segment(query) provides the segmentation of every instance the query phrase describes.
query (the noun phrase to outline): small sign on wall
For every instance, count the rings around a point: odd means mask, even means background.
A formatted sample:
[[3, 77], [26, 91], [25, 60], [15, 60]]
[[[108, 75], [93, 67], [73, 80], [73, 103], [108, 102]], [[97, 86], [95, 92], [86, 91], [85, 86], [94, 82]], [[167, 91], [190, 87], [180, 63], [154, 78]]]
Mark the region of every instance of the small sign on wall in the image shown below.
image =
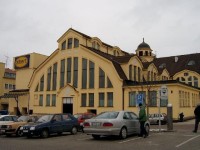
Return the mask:
[[14, 66], [15, 70], [16, 69], [28, 68], [30, 63], [30, 55], [25, 55], [23, 56], [15, 57]]

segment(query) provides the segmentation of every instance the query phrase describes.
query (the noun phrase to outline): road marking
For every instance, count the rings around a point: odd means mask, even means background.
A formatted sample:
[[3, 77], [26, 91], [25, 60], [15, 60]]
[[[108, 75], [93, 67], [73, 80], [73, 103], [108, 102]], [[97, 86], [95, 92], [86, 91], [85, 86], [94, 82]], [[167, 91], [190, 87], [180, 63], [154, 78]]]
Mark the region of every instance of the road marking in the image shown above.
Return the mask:
[[196, 136], [185, 141], [176, 146], [177, 148], [195, 139], [196, 138], [200, 137], [200, 135], [199, 135], [197, 136]]
[[117, 143], [119, 143], [120, 144], [132, 141], [137, 140], [143, 138], [141, 137], [136, 137], [138, 138], [132, 138], [134, 139], [125, 140]]

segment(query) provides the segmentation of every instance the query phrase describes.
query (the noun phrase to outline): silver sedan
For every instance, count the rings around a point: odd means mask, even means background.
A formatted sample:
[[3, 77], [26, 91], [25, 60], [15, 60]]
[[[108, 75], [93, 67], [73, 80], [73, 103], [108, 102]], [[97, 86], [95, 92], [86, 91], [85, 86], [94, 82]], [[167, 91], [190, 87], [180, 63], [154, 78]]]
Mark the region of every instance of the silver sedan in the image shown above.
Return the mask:
[[[116, 135], [123, 139], [127, 138], [128, 135], [135, 134], [139, 135], [140, 133], [140, 123], [138, 117], [134, 112], [126, 111], [110, 111], [108, 112], [104, 112], [91, 119], [89, 119], [85, 120], [84, 125], [84, 131], [85, 133], [93, 136], [93, 138], [98, 139], [102, 136]], [[145, 128], [147, 132], [148, 135], [149, 133], [149, 131], [150, 125], [148, 121], [145, 124]]]

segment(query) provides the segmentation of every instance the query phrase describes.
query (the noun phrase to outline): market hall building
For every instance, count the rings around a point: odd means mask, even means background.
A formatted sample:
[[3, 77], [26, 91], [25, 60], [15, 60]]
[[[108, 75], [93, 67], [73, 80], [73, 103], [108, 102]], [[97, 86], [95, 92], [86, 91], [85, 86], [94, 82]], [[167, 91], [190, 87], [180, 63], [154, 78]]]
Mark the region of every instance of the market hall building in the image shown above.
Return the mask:
[[[96, 37], [92, 37], [70, 28], [58, 39], [58, 48], [49, 56], [33, 53], [20, 56], [14, 58], [14, 64], [16, 71], [16, 90], [28, 89], [28, 95], [19, 96], [18, 103], [19, 110], [26, 112], [43, 114], [50, 113], [71, 113], [92, 112], [98, 114], [104, 111], [121, 110], [128, 110], [138, 112], [137, 102], [138, 100], [138, 95], [142, 95], [142, 100], [148, 107], [148, 113], [157, 113], [159, 103], [161, 106], [161, 112], [166, 114], [168, 102], [173, 105], [173, 120], [179, 120], [179, 114], [183, 112], [185, 117], [189, 118], [194, 116], [193, 111], [195, 107], [200, 101], [200, 60], [200, 53], [159, 58], [157, 58], [150, 46], [143, 40], [132, 54], [127, 53], [116, 46], [112, 46], [105, 43]], [[167, 88], [168, 92], [168, 98], [160, 101], [159, 90], [164, 84]], [[20, 64], [19, 57], [26, 57], [29, 63], [28, 66], [19, 64], [16, 68], [17, 60]], [[9, 110], [13, 111], [17, 103], [9, 98]]]

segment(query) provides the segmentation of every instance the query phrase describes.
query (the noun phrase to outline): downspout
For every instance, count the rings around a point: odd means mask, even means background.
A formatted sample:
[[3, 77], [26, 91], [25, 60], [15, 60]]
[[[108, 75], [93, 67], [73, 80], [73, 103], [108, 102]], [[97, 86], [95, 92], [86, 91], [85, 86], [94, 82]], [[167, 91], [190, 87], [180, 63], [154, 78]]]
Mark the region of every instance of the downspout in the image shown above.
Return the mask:
[[122, 110], [124, 110], [124, 88], [122, 86]]

